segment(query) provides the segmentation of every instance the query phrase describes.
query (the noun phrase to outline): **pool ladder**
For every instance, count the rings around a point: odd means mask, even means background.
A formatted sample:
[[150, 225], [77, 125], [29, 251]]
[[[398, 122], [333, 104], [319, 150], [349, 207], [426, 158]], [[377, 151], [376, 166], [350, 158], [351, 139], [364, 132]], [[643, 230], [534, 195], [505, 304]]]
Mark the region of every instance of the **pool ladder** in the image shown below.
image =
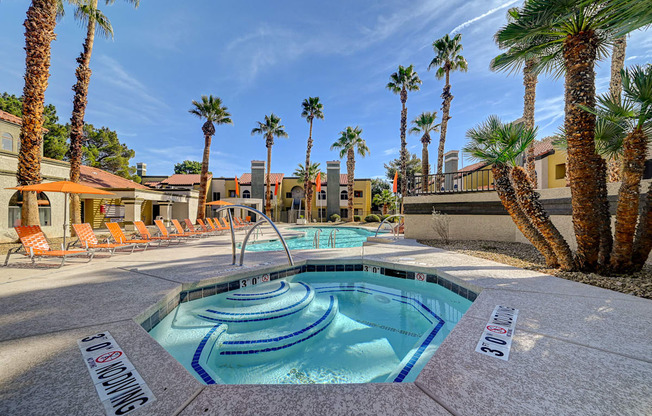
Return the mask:
[[318, 249], [319, 247], [320, 249], [320, 241], [321, 229], [317, 229], [317, 230], [314, 235], [313, 240], [313, 247]]
[[328, 242], [328, 246], [334, 248], [336, 247], [336, 240], [337, 232], [340, 230], [336, 229], [333, 229], [330, 233]]

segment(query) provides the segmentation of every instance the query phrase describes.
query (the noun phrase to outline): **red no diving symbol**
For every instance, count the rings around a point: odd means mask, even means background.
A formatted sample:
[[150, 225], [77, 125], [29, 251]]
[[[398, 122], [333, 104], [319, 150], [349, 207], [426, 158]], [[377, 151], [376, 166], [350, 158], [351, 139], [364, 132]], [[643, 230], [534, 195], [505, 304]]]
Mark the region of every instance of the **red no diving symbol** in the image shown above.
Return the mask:
[[95, 361], [98, 363], [103, 363], [112, 361], [118, 358], [122, 355], [122, 351], [112, 351], [114, 352], [110, 352], [100, 355]]
[[507, 330], [501, 327], [492, 325], [489, 325], [485, 328], [489, 331], [498, 334], [506, 334], [507, 332]]
[[268, 282], [270, 278], [269, 274], [263, 274], [261, 280], [264, 282]]

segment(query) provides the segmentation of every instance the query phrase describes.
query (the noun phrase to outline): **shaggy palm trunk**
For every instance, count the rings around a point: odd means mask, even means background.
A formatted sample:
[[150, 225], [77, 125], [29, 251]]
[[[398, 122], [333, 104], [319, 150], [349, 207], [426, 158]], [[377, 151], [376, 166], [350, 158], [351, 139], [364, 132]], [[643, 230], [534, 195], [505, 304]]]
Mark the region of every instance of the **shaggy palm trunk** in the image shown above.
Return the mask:
[[[88, 87], [91, 75], [90, 62], [94, 43], [96, 20], [89, 17], [88, 21], [87, 34], [83, 47], [83, 51], [77, 59], [78, 66], [76, 70], [77, 83], [72, 88], [75, 93], [71, 120], [70, 147], [70, 182], [80, 183], [80, 168], [82, 160], [82, 147], [84, 139], [84, 119], [87, 103]], [[72, 194], [71, 198], [70, 217], [73, 224], [81, 223], [81, 203], [79, 194]], [[93, 0], [91, 5], [93, 9], [97, 9], [97, 0]]]
[[440, 190], [443, 182], [443, 163], [447, 128], [447, 124], [449, 119], [450, 107], [453, 97], [450, 91], [449, 74], [449, 70], [447, 66], [445, 76], [446, 81], [441, 98], [443, 99], [442, 110], [442, 120], [440, 128], [440, 139], [438, 148], [437, 169], [435, 184], [436, 190]]
[[580, 269], [586, 271], [593, 271], [597, 270], [601, 228], [599, 210], [600, 202], [599, 198], [600, 180], [598, 172], [599, 158], [595, 151], [595, 115], [581, 108], [580, 105], [590, 108], [595, 108], [595, 76], [594, 67], [597, 49], [597, 38], [593, 31], [587, 31], [567, 38], [564, 42], [563, 54], [566, 73], [565, 92], [565, 120], [564, 124], [568, 145], [567, 151], [568, 173], [572, 199], [572, 215], [577, 244], [577, 264]]
[[[407, 121], [407, 109], [406, 105], [407, 97], [407, 91], [404, 86], [400, 93], [401, 105], [402, 103], [400, 132], [401, 140], [400, 158], [401, 164], [401, 195], [407, 195], [407, 160], [408, 156], [407, 151], [406, 135]], [[400, 211], [403, 212], [403, 206]]]
[[[48, 85], [50, 61], [50, 44], [55, 38], [54, 29], [56, 24], [57, 0], [33, 0], [27, 12], [27, 17], [24, 23], [25, 29], [26, 72], [23, 94], [22, 123], [20, 135], [21, 145], [19, 153], [16, 177], [19, 185], [29, 185], [41, 182], [41, 157], [44, 95]], [[21, 225], [40, 225], [36, 192], [26, 192], [23, 196], [23, 204], [21, 212]]]
[[266, 205], [265, 209], [267, 217], [271, 217], [271, 161], [273, 141], [272, 137], [268, 137], [266, 142], [267, 152], [267, 163], [266, 186]]
[[205, 145], [203, 155], [200, 179], [200, 187], [197, 211], [197, 218], [203, 220], [205, 217], [207, 191], [208, 189], [208, 174], [209, 166], [210, 148], [213, 134], [215, 133], [215, 128], [212, 122], [208, 121], [202, 127], [205, 137]]
[[608, 182], [612, 183], [615, 182], [619, 182], [621, 179], [621, 167], [622, 163], [619, 157], [611, 159], [607, 162], [608, 169], [607, 178]]
[[504, 165], [493, 165], [492, 170], [496, 191], [504, 207], [514, 222], [517, 227], [521, 232], [545, 258], [547, 266], [555, 268], [559, 265], [555, 254], [550, 245], [536, 228], [535, 229], [519, 205], [509, 175], [509, 168]]
[[512, 180], [516, 193], [516, 197], [521, 208], [532, 224], [541, 234], [550, 245], [556, 256], [562, 270], [570, 271], [574, 269], [573, 255], [569, 246], [561, 234], [551, 221], [547, 213], [544, 209], [539, 200], [539, 194], [533, 190], [526, 172], [523, 168], [516, 166], [511, 171]]
[[386, 204], [385, 203], [382, 207], [382, 211], [383, 215], [386, 215], [388, 211], [388, 205]]
[[424, 193], [428, 192], [429, 178], [429, 162], [428, 145], [430, 142], [430, 137], [427, 132], [422, 138], [422, 146], [423, 144], [422, 153], [422, 192]]
[[348, 194], [348, 221], [353, 222], [353, 207], [354, 185], [354, 172], [355, 168], [354, 149], [350, 148], [347, 152], [347, 176], [348, 184], [347, 188]]
[[626, 35], [620, 38], [619, 38], [614, 41], [611, 65], [611, 74], [609, 91], [611, 95], [619, 100], [622, 90], [622, 80], [621, 71], [624, 67], [626, 52]]
[[608, 199], [608, 193], [606, 181], [607, 171], [607, 165], [604, 159], [598, 157], [599, 165], [599, 170], [600, 180], [599, 199], [600, 203], [599, 207], [600, 217], [600, 241], [598, 257], [598, 262], [600, 271], [607, 272], [613, 245], [613, 238], [611, 230], [611, 218], [610, 207]]
[[[524, 98], [524, 107], [523, 116], [525, 127], [529, 129], [533, 129], [535, 124], [535, 103], [536, 93], [537, 75], [534, 71], [534, 67], [537, 63], [535, 59], [531, 59], [526, 61], [524, 69], [524, 85], [525, 89]], [[526, 165], [527, 173], [533, 187], [537, 189], [537, 180], [535, 166], [535, 162], [534, 143], [528, 147], [526, 158]]]
[[611, 258], [611, 266], [615, 272], [627, 272], [631, 267], [633, 248], [633, 240], [638, 216], [640, 192], [640, 182], [644, 173], [647, 143], [647, 138], [642, 129], [637, 128], [624, 139], [622, 182], [620, 189], [616, 217], [614, 246]]
[[644, 207], [639, 217], [634, 244], [632, 259], [633, 271], [640, 271], [643, 267], [647, 259], [652, 248], [652, 184], [650, 184], [646, 195]]
[[307, 143], [307, 147], [305, 167], [304, 190], [305, 188], [305, 204], [306, 202], [305, 210], [306, 218], [310, 223], [311, 219], [312, 197], [312, 183], [309, 176], [309, 172], [311, 151], [312, 145], [313, 145], [312, 136], [313, 119], [311, 116], [309, 120], [310, 124], [309, 131], [309, 135]]

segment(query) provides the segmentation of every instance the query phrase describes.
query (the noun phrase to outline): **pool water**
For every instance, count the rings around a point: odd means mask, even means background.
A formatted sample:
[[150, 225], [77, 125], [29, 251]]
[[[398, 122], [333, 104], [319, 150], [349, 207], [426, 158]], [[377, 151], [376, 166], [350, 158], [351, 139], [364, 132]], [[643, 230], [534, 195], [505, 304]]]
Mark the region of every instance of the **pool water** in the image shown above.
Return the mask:
[[[286, 238], [286, 242], [290, 250], [303, 249], [314, 249], [314, 236], [320, 229], [319, 248], [329, 248], [329, 236], [334, 229], [337, 229], [335, 248], [361, 247], [368, 237], [375, 235], [375, 231], [366, 230], [361, 228], [347, 227], [295, 227], [290, 230], [304, 232], [306, 236], [293, 238], [294, 237]], [[271, 241], [258, 243], [254, 242], [248, 242], [246, 249], [248, 251], [266, 251], [283, 250], [282, 244], [278, 239]]]
[[180, 304], [150, 331], [151, 335], [199, 380], [207, 384], [296, 384], [329, 383], [408, 382], [414, 380], [447, 335], [470, 306], [472, 302], [436, 284], [363, 272], [314, 273], [309, 272]]

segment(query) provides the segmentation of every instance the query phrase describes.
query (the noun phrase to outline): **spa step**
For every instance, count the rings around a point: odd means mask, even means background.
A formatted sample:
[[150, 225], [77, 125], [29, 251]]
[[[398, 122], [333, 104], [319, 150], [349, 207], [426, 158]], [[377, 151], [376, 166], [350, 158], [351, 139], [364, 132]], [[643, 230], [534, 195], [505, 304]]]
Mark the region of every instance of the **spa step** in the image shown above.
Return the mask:
[[265, 283], [261, 283], [257, 285], [233, 291], [228, 293], [225, 299], [227, 305], [235, 307], [246, 307], [264, 303], [268, 303], [279, 298], [289, 292], [291, 287], [288, 282], [281, 280], [274, 281]]

